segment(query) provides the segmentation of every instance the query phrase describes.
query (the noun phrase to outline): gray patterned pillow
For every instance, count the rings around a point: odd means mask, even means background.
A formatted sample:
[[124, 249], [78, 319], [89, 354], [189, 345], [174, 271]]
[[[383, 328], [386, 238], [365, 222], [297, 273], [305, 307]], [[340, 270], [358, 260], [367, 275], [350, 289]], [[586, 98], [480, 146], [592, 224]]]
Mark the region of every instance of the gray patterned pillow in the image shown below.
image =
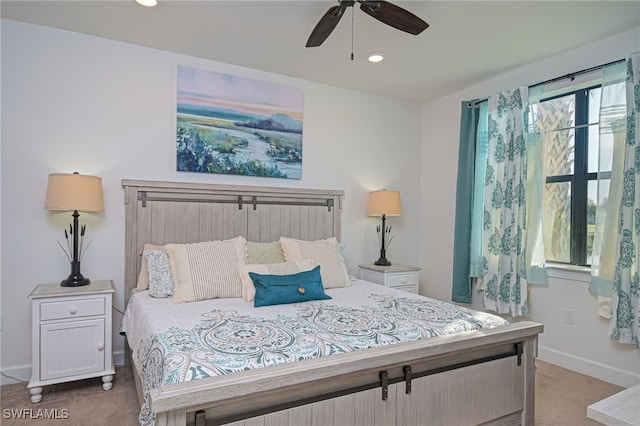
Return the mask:
[[141, 267], [139, 273], [137, 284], [137, 289], [140, 291], [147, 290], [149, 286], [148, 281], [148, 267], [146, 258], [144, 255], [144, 250], [161, 250], [166, 252], [164, 245], [144, 244], [143, 249], [138, 253], [141, 258]]
[[143, 252], [147, 262], [149, 289], [149, 295], [158, 298], [164, 298], [173, 296], [174, 292], [174, 288], [173, 277], [168, 256], [164, 250], [148, 249]]
[[279, 241], [263, 243], [247, 241], [247, 264], [267, 264], [284, 263], [285, 261], [284, 255]]

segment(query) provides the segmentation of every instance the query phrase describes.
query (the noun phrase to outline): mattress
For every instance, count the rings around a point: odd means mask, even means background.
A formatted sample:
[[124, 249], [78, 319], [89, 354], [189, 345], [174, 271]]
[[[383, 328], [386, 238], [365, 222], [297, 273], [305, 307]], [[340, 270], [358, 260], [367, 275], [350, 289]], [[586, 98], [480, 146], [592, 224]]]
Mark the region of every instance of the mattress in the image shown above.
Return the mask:
[[371, 348], [484, 328], [491, 328], [508, 323], [502, 317], [472, 310], [449, 303], [389, 288], [361, 280], [355, 280], [350, 287], [325, 290], [333, 299], [255, 308], [252, 302], [246, 302], [241, 298], [215, 299], [189, 303], [174, 303], [171, 298], [160, 299], [150, 297], [147, 291], [134, 291], [127, 306], [121, 330], [126, 336], [139, 372], [145, 400], [140, 415], [140, 423], [144, 425], [152, 424], [154, 416], [148, 404], [149, 389], [163, 385], [193, 380]]

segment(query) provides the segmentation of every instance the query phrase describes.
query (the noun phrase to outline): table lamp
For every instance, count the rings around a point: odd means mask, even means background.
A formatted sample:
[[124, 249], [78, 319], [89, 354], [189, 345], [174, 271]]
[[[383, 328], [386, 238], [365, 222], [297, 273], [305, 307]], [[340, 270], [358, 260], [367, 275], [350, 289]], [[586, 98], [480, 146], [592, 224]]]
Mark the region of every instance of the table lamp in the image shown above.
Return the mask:
[[73, 223], [69, 228], [69, 233], [65, 228], [65, 236], [69, 253], [63, 248], [68, 257], [71, 264], [71, 274], [61, 282], [60, 286], [69, 287], [81, 286], [90, 284], [90, 280], [82, 275], [80, 271], [80, 263], [83, 255], [82, 248], [86, 228], [84, 224], [80, 229], [78, 223], [79, 211], [90, 212], [99, 212], [104, 210], [103, 202], [102, 181], [100, 177], [79, 174], [75, 173], [72, 174], [50, 174], [48, 184], [44, 209], [52, 211], [73, 211]]
[[386, 252], [390, 239], [385, 240], [385, 236], [389, 235], [391, 230], [391, 226], [387, 227], [385, 223], [386, 216], [401, 216], [401, 210], [400, 195], [399, 191], [390, 191], [382, 190], [370, 192], [368, 202], [368, 216], [372, 216], [381, 217], [382, 225], [377, 227], [377, 232], [380, 237], [381, 244], [380, 257], [374, 264], [381, 266], [389, 266], [392, 264], [386, 258]]

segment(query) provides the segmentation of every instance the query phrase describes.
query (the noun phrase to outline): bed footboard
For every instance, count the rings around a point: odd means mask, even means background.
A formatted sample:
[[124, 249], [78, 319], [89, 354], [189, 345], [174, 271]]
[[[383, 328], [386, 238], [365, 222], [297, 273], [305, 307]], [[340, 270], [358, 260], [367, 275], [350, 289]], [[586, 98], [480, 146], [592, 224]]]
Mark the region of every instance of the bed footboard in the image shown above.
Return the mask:
[[493, 329], [481, 330], [408, 343], [382, 347], [360, 352], [343, 354], [291, 364], [166, 386], [151, 391], [152, 408], [156, 414], [156, 425], [217, 424], [250, 425], [274, 424], [295, 426], [318, 424], [364, 425], [439, 424], [472, 425], [477, 424], [534, 425], [535, 353], [538, 334], [542, 332], [542, 325], [531, 322], [518, 322]]

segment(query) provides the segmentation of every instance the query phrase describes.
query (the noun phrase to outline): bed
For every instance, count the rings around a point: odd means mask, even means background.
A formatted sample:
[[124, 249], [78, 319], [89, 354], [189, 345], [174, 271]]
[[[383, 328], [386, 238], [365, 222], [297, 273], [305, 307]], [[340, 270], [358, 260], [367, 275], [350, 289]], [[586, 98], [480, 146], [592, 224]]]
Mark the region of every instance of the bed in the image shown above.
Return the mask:
[[[431, 309], [455, 317], [458, 325], [443, 324], [447, 332], [433, 331], [433, 324], [421, 324], [422, 337], [412, 336], [412, 327], [396, 333], [383, 333], [393, 344], [380, 343], [380, 335], [362, 347], [343, 341], [337, 345], [335, 334], [321, 341], [320, 347], [335, 349], [327, 356], [299, 355], [318, 351], [305, 343], [291, 362], [268, 362], [258, 368], [245, 368], [229, 357], [224, 363], [187, 369], [178, 365], [173, 374], [184, 378], [186, 370], [199, 377], [193, 380], [173, 380], [167, 384], [161, 379], [150, 385], [148, 365], [157, 370], [177, 365], [163, 356], [151, 363], [138, 344], [145, 339], [145, 330], [127, 329], [128, 359], [132, 366], [142, 408], [141, 417], [158, 425], [214, 424], [253, 425], [373, 425], [534, 424], [534, 364], [538, 333], [542, 333], [542, 325], [527, 321], [508, 323], [497, 317], [467, 310], [449, 311], [454, 305], [432, 300]], [[395, 315], [393, 309], [406, 311], [427, 299], [358, 280], [343, 288], [328, 288], [325, 293], [333, 299], [255, 309], [241, 299], [218, 299], [179, 304], [168, 299], [152, 301], [145, 291], [135, 291], [142, 263], [141, 253], [146, 244], [182, 244], [231, 239], [241, 236], [252, 242], [269, 243], [284, 237], [306, 241], [330, 239], [341, 235], [342, 191], [292, 188], [252, 187], [233, 185], [123, 180], [126, 213], [125, 286], [128, 318], [131, 324], [143, 323], [142, 317], [158, 318], [155, 308], [171, 319], [175, 330], [186, 330], [190, 325], [179, 321], [214, 324], [255, 317], [256, 310], [267, 317], [257, 320], [289, 336], [291, 326], [309, 330], [309, 318], [332, 318], [328, 313], [357, 322], [343, 311], [336, 313], [337, 306], [365, 322], [377, 319], [376, 328], [382, 323], [396, 331], [403, 318], [390, 325], [387, 320]], [[156, 307], [138, 317], [129, 312], [142, 312], [138, 305], [146, 304]], [[478, 315], [488, 322], [483, 328], [475, 327]], [[227, 365], [223, 375], [211, 373], [221, 365]], [[204, 310], [189, 315], [183, 312], [196, 308]], [[343, 350], [342, 346], [354, 346], [357, 350]], [[393, 313], [381, 313], [383, 305]], [[368, 295], [359, 301], [356, 294]]]

